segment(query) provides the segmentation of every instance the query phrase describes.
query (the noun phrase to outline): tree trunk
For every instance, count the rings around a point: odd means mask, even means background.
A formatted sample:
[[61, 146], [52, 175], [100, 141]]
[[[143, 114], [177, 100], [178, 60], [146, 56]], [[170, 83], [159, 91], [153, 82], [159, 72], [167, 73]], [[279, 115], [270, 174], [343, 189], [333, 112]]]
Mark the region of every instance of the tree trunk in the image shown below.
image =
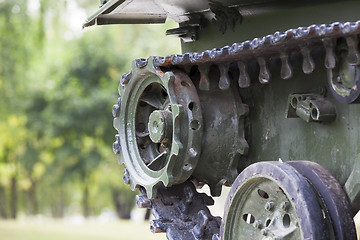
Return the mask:
[[36, 181], [31, 180], [32, 184], [30, 190], [29, 188], [28, 194], [30, 205], [31, 214], [33, 215], [37, 215], [38, 213], [38, 203], [36, 191], [37, 184]]
[[113, 189], [112, 192], [113, 201], [116, 209], [117, 216], [121, 219], [130, 219], [130, 215], [132, 207], [133, 204], [130, 204], [124, 193], [123, 193], [117, 189]]
[[0, 187], [0, 218], [5, 219], [7, 218], [7, 211], [5, 189], [1, 184]]
[[87, 183], [85, 183], [83, 191], [83, 215], [85, 218], [89, 217], [89, 188]]
[[12, 219], [16, 219], [17, 215], [17, 177], [15, 174], [11, 179], [11, 203], [10, 201], [11, 209], [11, 217]]
[[63, 218], [64, 217], [65, 207], [65, 199], [63, 186], [61, 186], [60, 191], [60, 195], [59, 210], [59, 218]]

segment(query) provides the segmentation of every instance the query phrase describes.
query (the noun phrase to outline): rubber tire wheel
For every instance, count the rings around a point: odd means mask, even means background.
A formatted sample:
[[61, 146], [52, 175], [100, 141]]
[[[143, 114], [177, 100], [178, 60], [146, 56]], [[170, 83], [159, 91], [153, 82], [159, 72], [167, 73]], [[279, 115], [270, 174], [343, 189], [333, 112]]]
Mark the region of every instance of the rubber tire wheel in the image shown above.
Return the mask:
[[232, 221], [234, 221], [234, 214], [237, 203], [232, 201], [241, 190], [247, 188], [248, 185], [260, 178], [266, 178], [271, 180], [278, 184], [281, 188], [285, 190], [289, 199], [292, 199], [292, 205], [296, 211], [297, 217], [301, 219], [300, 224], [300, 230], [304, 239], [309, 240], [328, 240], [328, 236], [325, 219], [324, 219], [321, 207], [313, 190], [308, 182], [296, 169], [289, 165], [281, 162], [272, 162], [258, 162], [251, 165], [241, 172], [235, 181], [226, 200], [224, 216], [220, 230], [220, 235], [222, 240], [231, 240], [237, 236], [232, 236], [231, 232], [233, 228]]
[[293, 167], [308, 180], [321, 199], [326, 209], [323, 210], [330, 219], [336, 240], [356, 240], [357, 238], [356, 229], [352, 215], [351, 206], [347, 197], [341, 186], [335, 178], [327, 170], [317, 163], [308, 161], [292, 161], [286, 163]]

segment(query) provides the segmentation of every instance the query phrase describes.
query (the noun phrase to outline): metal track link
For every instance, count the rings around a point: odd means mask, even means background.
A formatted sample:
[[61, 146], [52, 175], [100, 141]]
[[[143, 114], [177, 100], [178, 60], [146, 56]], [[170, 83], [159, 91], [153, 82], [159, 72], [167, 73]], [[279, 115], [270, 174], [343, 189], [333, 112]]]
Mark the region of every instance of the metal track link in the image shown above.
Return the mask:
[[[313, 72], [315, 68], [314, 60], [311, 55], [311, 51], [315, 48], [321, 47], [325, 49], [326, 54], [324, 64], [327, 69], [334, 69], [336, 65], [336, 56], [335, 52], [336, 42], [337, 38], [345, 38], [348, 49], [348, 62], [352, 65], [360, 65], [360, 54], [358, 50], [360, 27], [360, 21], [341, 23], [337, 22], [330, 24], [312, 25], [308, 27], [300, 27], [296, 29], [290, 29], [284, 32], [277, 32], [273, 34], [240, 43], [235, 43], [231, 46], [227, 46], [201, 52], [186, 53], [181, 55], [169, 55], [165, 57], [154, 57], [154, 66], [161, 67], [182, 66], [187, 69], [197, 65], [200, 71], [201, 77], [199, 86], [200, 90], [208, 90], [206, 86], [209, 86], [208, 70], [212, 64], [217, 64], [221, 74], [219, 85], [219, 89], [227, 89], [231, 86], [227, 70], [231, 63], [237, 63], [240, 72], [238, 82], [240, 88], [245, 88], [250, 86], [250, 78], [247, 69], [249, 61], [256, 61], [260, 68], [258, 80], [263, 84], [270, 82], [271, 74], [267, 66], [267, 61], [276, 58], [281, 58], [281, 69], [280, 76], [284, 79], [288, 79], [292, 77], [293, 71], [289, 58], [294, 52], [300, 52], [303, 56], [303, 60], [302, 69], [305, 74], [309, 74]], [[137, 66], [141, 68], [147, 65], [148, 59], [137, 59]], [[131, 73], [123, 74], [121, 82], [125, 82], [129, 77]]]
[[212, 216], [207, 206], [215, 204], [214, 203], [213, 199], [205, 194], [197, 192], [192, 182], [188, 181], [187, 182], [167, 188], [163, 187], [158, 189], [158, 193], [156, 199], [149, 199], [146, 195], [145, 189], [141, 189], [142, 195], [136, 195], [136, 202], [138, 207], [152, 209], [152, 212], [156, 219], [152, 220], [150, 229], [154, 233], [166, 232], [166, 235], [169, 240], [194, 240], [217, 239], [221, 223], [221, 218]]

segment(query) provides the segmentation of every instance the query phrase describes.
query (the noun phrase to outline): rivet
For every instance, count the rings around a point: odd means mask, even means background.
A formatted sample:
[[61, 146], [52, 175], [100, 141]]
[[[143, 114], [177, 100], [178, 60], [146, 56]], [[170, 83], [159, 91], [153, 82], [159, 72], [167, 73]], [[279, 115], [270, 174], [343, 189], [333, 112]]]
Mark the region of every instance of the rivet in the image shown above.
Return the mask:
[[289, 209], [290, 203], [288, 201], [284, 201], [286, 202], [281, 203], [281, 210], [282, 208], [285, 212], [286, 211]]
[[274, 202], [270, 201], [271, 202], [267, 202], [265, 205], [265, 209], [269, 211], [271, 211], [273, 208], [275, 204]]
[[253, 225], [255, 228], [261, 229], [262, 227], [262, 222], [259, 220], [258, 220], [254, 222]]

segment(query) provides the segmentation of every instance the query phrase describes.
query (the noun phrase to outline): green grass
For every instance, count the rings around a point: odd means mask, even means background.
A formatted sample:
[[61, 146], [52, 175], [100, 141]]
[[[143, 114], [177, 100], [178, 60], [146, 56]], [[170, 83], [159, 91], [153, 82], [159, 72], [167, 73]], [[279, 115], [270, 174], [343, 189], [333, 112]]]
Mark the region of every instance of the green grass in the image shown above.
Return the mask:
[[162, 240], [166, 239], [165, 234], [152, 234], [149, 229], [149, 223], [136, 223], [129, 221], [119, 221], [102, 224], [94, 221], [87, 221], [80, 225], [72, 225], [63, 221], [58, 221], [49, 219], [44, 221], [33, 220], [11, 221], [0, 221], [0, 239], [3, 240], [80, 240], [84, 239], [89, 240], [140, 240]]
[[[9, 221], [0, 221], [0, 239], [3, 240], [83, 240], [140, 240], [166, 240], [165, 234], [152, 234], [149, 229], [149, 223], [146, 222], [142, 223], [136, 223], [129, 221], [118, 221], [106, 223], [99, 223], [95, 221], [87, 221], [80, 225], [75, 225], [68, 223], [65, 221], [48, 219], [39, 221], [41, 220], [33, 220]], [[360, 239], [360, 215], [356, 219], [357, 221], [358, 239]]]

